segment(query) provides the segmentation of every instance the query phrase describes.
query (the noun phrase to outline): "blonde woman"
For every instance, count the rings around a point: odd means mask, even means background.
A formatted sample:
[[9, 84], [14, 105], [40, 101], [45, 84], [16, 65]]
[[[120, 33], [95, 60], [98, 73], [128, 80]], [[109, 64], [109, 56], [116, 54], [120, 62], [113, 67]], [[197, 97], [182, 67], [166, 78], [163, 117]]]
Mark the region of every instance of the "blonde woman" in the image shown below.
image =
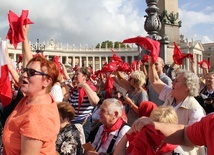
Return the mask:
[[144, 86], [146, 82], [146, 78], [145, 74], [141, 71], [134, 71], [129, 77], [128, 81], [127, 79], [123, 78], [121, 73], [119, 71], [114, 78], [115, 82], [116, 82], [121, 86], [127, 90], [128, 94], [127, 96], [124, 96], [124, 100], [126, 105], [126, 111], [128, 119], [128, 125], [131, 126], [134, 121], [138, 118], [138, 110], [139, 106], [142, 101], [148, 101], [148, 96], [147, 92], [144, 88]]

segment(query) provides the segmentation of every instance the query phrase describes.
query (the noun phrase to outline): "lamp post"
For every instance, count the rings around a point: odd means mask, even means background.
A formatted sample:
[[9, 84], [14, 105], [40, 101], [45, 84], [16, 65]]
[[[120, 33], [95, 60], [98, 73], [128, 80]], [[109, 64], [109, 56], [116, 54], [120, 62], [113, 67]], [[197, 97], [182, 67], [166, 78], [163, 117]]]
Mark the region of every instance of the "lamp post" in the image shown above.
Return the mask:
[[45, 49], [45, 44], [39, 44], [39, 39], [37, 39], [36, 44], [32, 44], [31, 46], [31, 50], [34, 52], [39, 53], [43, 53]]

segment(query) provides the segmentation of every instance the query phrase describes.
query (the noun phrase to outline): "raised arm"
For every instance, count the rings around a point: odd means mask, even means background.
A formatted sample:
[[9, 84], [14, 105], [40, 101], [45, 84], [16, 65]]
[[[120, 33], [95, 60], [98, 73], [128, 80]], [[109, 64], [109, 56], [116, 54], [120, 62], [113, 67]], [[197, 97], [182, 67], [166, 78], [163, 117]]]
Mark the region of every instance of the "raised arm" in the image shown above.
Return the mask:
[[24, 37], [24, 41], [22, 43], [22, 56], [23, 54], [22, 65], [23, 67], [27, 67], [26, 66], [29, 61], [29, 60], [33, 58], [32, 52], [29, 45], [28, 37], [27, 37], [29, 30], [29, 25], [24, 25], [23, 27]]
[[152, 61], [150, 56], [149, 59], [149, 81], [152, 86], [157, 93], [160, 94], [161, 91], [166, 84], [161, 81], [159, 77], [155, 68], [155, 65]]
[[142, 117], [140, 118], [134, 122], [131, 128], [133, 132], [139, 132], [144, 126], [149, 125], [153, 125], [155, 128], [156, 129], [161, 131], [166, 137], [165, 141], [172, 144], [187, 145], [185, 146], [193, 145], [189, 140], [186, 134], [186, 130], [184, 125], [182, 125], [166, 123], [155, 122], [153, 121], [149, 118], [145, 117]]
[[85, 91], [88, 97], [89, 101], [92, 105], [97, 105], [100, 99], [99, 98], [96, 92], [92, 90], [88, 84], [83, 82], [84, 83], [80, 83], [78, 86], [83, 88]]
[[19, 75], [15, 68], [14, 69], [10, 56], [9, 58], [8, 49], [6, 46], [5, 53], [6, 58], [9, 71], [11, 75], [17, 86], [19, 86]]
[[128, 79], [127, 81], [123, 73], [119, 71], [116, 71], [112, 74], [115, 76], [112, 76], [112, 77], [116, 83], [125, 89], [127, 90], [125, 91], [129, 91], [129, 90], [131, 86], [129, 82], [128, 83]]

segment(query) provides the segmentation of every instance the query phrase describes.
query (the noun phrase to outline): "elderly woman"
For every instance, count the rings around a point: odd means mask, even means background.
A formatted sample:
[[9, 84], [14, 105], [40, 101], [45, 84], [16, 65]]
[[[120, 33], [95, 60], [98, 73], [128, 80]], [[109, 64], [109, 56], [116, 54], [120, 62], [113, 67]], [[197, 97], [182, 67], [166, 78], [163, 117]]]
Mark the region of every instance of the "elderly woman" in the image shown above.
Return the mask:
[[57, 152], [61, 155], [69, 155], [67, 154], [74, 155], [79, 155], [83, 154], [82, 144], [85, 143], [85, 139], [83, 129], [81, 124], [78, 125], [78, 127], [76, 123], [75, 125], [71, 123], [71, 120], [74, 118], [75, 112], [74, 108], [67, 102], [61, 102], [57, 104], [60, 116], [60, 132], [58, 135], [56, 143], [56, 148]]
[[[172, 83], [172, 87], [168, 86], [160, 80], [155, 69], [155, 66], [149, 57], [149, 80], [152, 85], [152, 86], [159, 95], [159, 98], [164, 101], [164, 105], [167, 106], [173, 106], [178, 116], [178, 123], [180, 124], [189, 125], [194, 123], [200, 121], [201, 118], [205, 116], [205, 114], [204, 110], [197, 101], [197, 100], [193, 97], [198, 95], [199, 89], [199, 79], [197, 75], [190, 71], [186, 71], [180, 70], [178, 71], [177, 75]], [[192, 154], [196, 155], [199, 154], [197, 150], [199, 149], [195, 148], [185, 148], [183, 146], [184, 151], [186, 149], [186, 153], [188, 154]]]
[[130, 127], [126, 125], [123, 124], [125, 124], [122, 118], [121, 119], [123, 106], [122, 103], [118, 100], [113, 98], [109, 98], [104, 100], [102, 105], [100, 107], [100, 114], [99, 112], [100, 118], [100, 122], [104, 125], [101, 125], [95, 137], [95, 139], [92, 144], [96, 151], [88, 151], [87, 154], [88, 155], [98, 154], [103, 153], [103, 154], [108, 153], [113, 153], [116, 146], [120, 140], [126, 133], [128, 131]]
[[22, 73], [21, 78], [22, 83], [20, 89], [25, 95], [8, 118], [5, 125], [3, 133], [3, 154], [28, 154], [35, 155], [42, 154], [46, 155], [55, 154], [55, 143], [57, 135], [59, 131], [60, 125], [59, 115], [58, 111], [57, 106], [50, 92], [51, 88], [56, 81], [59, 73], [54, 63], [40, 56], [37, 56], [29, 61], [26, 68], [22, 68]]
[[131, 126], [134, 121], [138, 118], [138, 110], [139, 106], [142, 101], [148, 101], [148, 96], [147, 91], [143, 88], [146, 82], [146, 78], [145, 74], [141, 71], [135, 71], [130, 75], [128, 80], [125, 79], [120, 72], [117, 72], [116, 76], [114, 78], [115, 82], [116, 82], [121, 86], [127, 90], [128, 94], [129, 95], [124, 97], [124, 101], [126, 105], [126, 111], [128, 119], [128, 125]]

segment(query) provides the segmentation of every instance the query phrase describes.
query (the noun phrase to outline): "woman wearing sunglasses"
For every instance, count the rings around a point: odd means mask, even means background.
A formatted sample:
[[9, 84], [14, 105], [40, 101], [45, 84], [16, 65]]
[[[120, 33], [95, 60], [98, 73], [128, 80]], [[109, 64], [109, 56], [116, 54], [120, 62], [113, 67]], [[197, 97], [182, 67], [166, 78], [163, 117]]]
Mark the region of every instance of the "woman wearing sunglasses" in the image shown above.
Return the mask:
[[59, 115], [58, 111], [57, 106], [50, 92], [51, 88], [56, 81], [59, 73], [56, 66], [53, 62], [47, 60], [41, 56], [37, 56], [30, 60], [26, 68], [22, 68], [21, 83], [20, 89], [25, 95], [8, 118], [5, 125], [3, 133], [3, 154], [11, 155], [14, 154], [29, 154], [34, 155], [43, 154], [45, 155], [56, 154], [55, 150], [55, 143], [57, 135], [59, 131], [60, 126]]

